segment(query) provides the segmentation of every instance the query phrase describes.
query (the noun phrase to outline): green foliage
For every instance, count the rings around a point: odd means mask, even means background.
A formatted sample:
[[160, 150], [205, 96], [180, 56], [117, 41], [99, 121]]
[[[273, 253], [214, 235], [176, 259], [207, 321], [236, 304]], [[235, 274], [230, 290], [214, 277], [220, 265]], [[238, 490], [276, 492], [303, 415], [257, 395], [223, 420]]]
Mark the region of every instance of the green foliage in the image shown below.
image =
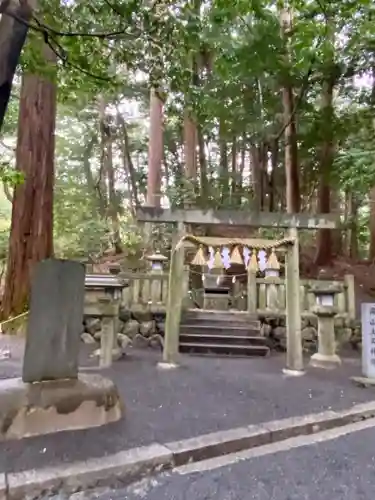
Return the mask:
[[24, 180], [24, 178], [22, 173], [15, 170], [12, 167], [8, 162], [4, 162], [0, 163], [0, 178], [2, 182], [7, 184], [10, 186], [15, 186], [21, 184]]
[[[375, 105], [369, 74], [375, 69], [375, 26], [372, 21], [375, 9], [370, 1], [350, 2], [334, 0], [330, 2], [292, 0], [288, 2], [293, 12], [293, 27], [285, 37], [280, 35], [279, 2], [212, 0], [208, 2], [142, 2], [135, 0], [77, 0], [73, 2], [42, 2], [41, 25], [36, 25], [23, 56], [22, 67], [27, 70], [45, 71], [41, 43], [46, 38], [58, 55], [57, 76], [59, 99], [56, 148], [55, 239], [58, 252], [67, 255], [99, 255], [110, 245], [111, 222], [109, 217], [101, 212], [97, 187], [100, 179], [101, 156], [98, 106], [99, 96], [106, 100], [113, 142], [113, 159], [121, 238], [126, 251], [138, 250], [142, 240], [129, 218], [135, 186], [139, 202], [144, 201], [147, 179], [148, 144], [147, 116], [149, 87], [156, 87], [166, 99], [164, 132], [165, 160], [162, 189], [172, 206], [181, 206], [188, 201], [214, 207], [235, 205], [245, 210], [251, 209], [254, 192], [250, 180], [250, 146], [271, 145], [277, 137], [279, 152], [276, 168], [281, 172], [284, 168], [283, 111], [280, 89], [285, 82], [289, 82], [295, 92], [299, 158], [303, 198], [309, 200], [317, 184], [322, 145], [330, 115], [336, 151], [331, 183], [341, 191], [355, 191], [359, 203], [366, 205], [370, 188], [375, 185], [374, 151], [375, 141], [373, 124]], [[202, 194], [201, 179], [185, 180], [183, 149], [183, 114], [187, 109], [199, 124], [206, 155], [208, 191]], [[240, 169], [239, 150], [245, 150], [245, 163], [241, 178], [241, 192], [226, 196], [227, 183], [231, 185], [231, 172], [223, 174], [223, 143], [226, 147], [227, 171], [231, 170], [231, 147], [238, 147], [234, 167]], [[335, 75], [335, 102], [333, 110], [321, 110], [323, 78], [329, 73]], [[132, 102], [137, 104], [140, 117], [125, 118], [128, 145], [116, 117], [117, 110]], [[16, 130], [18, 101], [14, 98], [8, 112], [4, 135], [13, 136]], [[12, 159], [6, 158], [0, 177], [10, 183], [19, 182], [11, 168]], [[368, 80], [367, 88], [361, 88], [353, 81], [366, 75]], [[129, 157], [132, 163], [135, 185], [130, 182]], [[124, 148], [128, 148], [129, 158], [124, 158]], [[94, 184], [90, 185], [88, 171]]]

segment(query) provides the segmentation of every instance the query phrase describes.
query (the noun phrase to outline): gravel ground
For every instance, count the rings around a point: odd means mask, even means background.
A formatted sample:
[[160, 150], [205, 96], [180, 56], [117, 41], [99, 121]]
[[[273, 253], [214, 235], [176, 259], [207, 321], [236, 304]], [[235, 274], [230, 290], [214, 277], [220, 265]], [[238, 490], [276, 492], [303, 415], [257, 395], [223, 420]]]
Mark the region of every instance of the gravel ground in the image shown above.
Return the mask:
[[[0, 471], [16, 471], [96, 457], [126, 449], [155, 442], [163, 443], [174, 440], [187, 438], [210, 432], [330, 409], [348, 408], [354, 404], [370, 400], [375, 397], [375, 392], [357, 388], [348, 380], [348, 376], [359, 373], [358, 360], [349, 361], [336, 371], [323, 371], [309, 370], [304, 377], [286, 378], [282, 375], [283, 357], [239, 359], [184, 357], [183, 362], [184, 366], [176, 370], [161, 371], [156, 365], [161, 354], [152, 352], [135, 352], [116, 363], [104, 373], [116, 382], [127, 409], [125, 417], [120, 422], [100, 428], [42, 436], [21, 441], [0, 442]], [[0, 378], [20, 375], [20, 364], [14, 356], [10, 361], [0, 361]], [[87, 350], [82, 353], [82, 365], [94, 364], [92, 360], [88, 362]]]
[[375, 451], [374, 446], [375, 428], [370, 428], [335, 440], [302, 447], [287, 451], [239, 462], [235, 464], [208, 471], [182, 475], [175, 473], [145, 480], [122, 490], [84, 493], [78, 493], [68, 497], [54, 495], [53, 500], [212, 500], [371, 500], [375, 493]]

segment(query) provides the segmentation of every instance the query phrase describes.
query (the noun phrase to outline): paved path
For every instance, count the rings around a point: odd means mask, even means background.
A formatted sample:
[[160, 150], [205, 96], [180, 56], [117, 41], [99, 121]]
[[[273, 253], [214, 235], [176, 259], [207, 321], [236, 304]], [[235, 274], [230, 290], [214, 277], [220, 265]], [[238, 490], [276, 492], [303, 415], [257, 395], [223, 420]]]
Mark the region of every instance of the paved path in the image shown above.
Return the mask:
[[[281, 371], [285, 357], [247, 359], [183, 358], [184, 367], [174, 370], [162, 371], [156, 365], [161, 354], [150, 352], [135, 352], [130, 357], [115, 363], [112, 369], [106, 372], [117, 384], [127, 408], [126, 417], [119, 422], [101, 428], [43, 436], [21, 441], [0, 443], [0, 471], [16, 471], [96, 457], [126, 449], [155, 442], [163, 443], [191, 437], [210, 432], [320, 411], [331, 408], [340, 409], [375, 398], [375, 392], [357, 388], [348, 380], [348, 376], [360, 373], [358, 362], [348, 362], [339, 370], [332, 372], [311, 370], [303, 377], [285, 378]], [[14, 357], [10, 362], [0, 361], [0, 377], [17, 376], [21, 368]], [[83, 356], [82, 364], [87, 365], [87, 357]]]
[[[67, 498], [71, 500], [226, 500], [371, 500], [375, 495], [375, 428], [371, 428], [330, 441], [315, 444], [246, 460], [230, 465], [211, 470], [183, 475], [176, 473], [148, 479], [124, 489], [103, 492], [78, 493]], [[66, 500], [67, 497], [55, 496], [52, 500]]]

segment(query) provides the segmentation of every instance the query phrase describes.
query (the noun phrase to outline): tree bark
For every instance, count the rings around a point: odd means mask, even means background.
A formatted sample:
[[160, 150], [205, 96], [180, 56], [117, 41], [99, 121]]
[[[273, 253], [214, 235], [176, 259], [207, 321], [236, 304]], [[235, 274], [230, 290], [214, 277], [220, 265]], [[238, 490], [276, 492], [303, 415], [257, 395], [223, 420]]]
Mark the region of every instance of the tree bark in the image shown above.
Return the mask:
[[98, 210], [100, 214], [105, 213], [105, 207], [102, 206], [102, 200], [100, 196], [98, 196], [98, 191], [95, 179], [91, 169], [90, 160], [94, 147], [97, 143], [98, 140], [96, 132], [92, 134], [85, 146], [82, 156], [82, 162], [84, 174], [87, 186], [88, 189], [92, 198], [93, 207]]
[[208, 175], [207, 162], [205, 148], [205, 142], [202, 129], [202, 126], [198, 125], [197, 134], [198, 139], [199, 155], [200, 177], [200, 190], [201, 206], [207, 206], [209, 199], [210, 195], [210, 191], [208, 179]]
[[242, 203], [242, 196], [244, 195], [243, 184], [243, 178], [246, 165], [247, 140], [245, 132], [242, 137], [241, 144], [240, 157], [240, 161], [239, 170], [236, 182], [237, 186], [236, 185], [237, 201], [237, 206], [240, 207]]
[[115, 174], [113, 166], [113, 136], [110, 119], [106, 112], [106, 103], [103, 96], [100, 101], [100, 122], [101, 144], [101, 159], [99, 184], [101, 185], [101, 194], [102, 200], [105, 200], [105, 217], [108, 221], [111, 229], [111, 244], [116, 254], [122, 253], [122, 247], [120, 235], [119, 212], [119, 205], [115, 188]]
[[[298, 162], [298, 155], [297, 134], [294, 97], [292, 82], [290, 80], [290, 74], [288, 69], [283, 76], [282, 89], [282, 96], [284, 127], [285, 149], [285, 164], [286, 186], [286, 208], [288, 213], [298, 213], [300, 210], [300, 186]], [[288, 36], [292, 27], [292, 14], [285, 9], [280, 10], [281, 33], [285, 43], [285, 54], [284, 56], [287, 68], [290, 64], [290, 59], [288, 51]]]
[[99, 100], [99, 120], [100, 142], [100, 165], [98, 178], [96, 184], [96, 188], [99, 201], [100, 216], [105, 220], [107, 216], [108, 202], [107, 172], [107, 145], [110, 135], [108, 129], [109, 126], [107, 122], [106, 111], [106, 101], [104, 97], [100, 95]]
[[113, 166], [113, 160], [112, 141], [108, 141], [108, 161], [107, 165], [108, 185], [108, 196], [109, 194], [108, 202], [109, 200], [108, 208], [109, 216], [111, 221], [112, 235], [112, 242], [113, 248], [116, 254], [121, 254], [123, 250], [121, 240], [120, 233], [119, 210], [119, 205], [118, 196], [116, 192], [115, 185], [115, 174]]
[[[1, 131], [11, 92], [13, 80], [18, 63], [28, 32], [28, 23], [31, 18], [34, 7], [35, 9], [36, 0], [25, 1], [21, 2], [17, 0], [2, 0], [0, 3], [0, 12], [1, 16], [0, 25], [0, 133]], [[24, 20], [24, 24], [20, 22], [7, 14], [11, 14], [19, 18]]]
[[122, 135], [121, 147], [122, 159], [123, 168], [126, 176], [130, 191], [130, 196], [132, 205], [136, 206], [140, 204], [137, 181], [136, 173], [130, 152], [130, 144], [126, 124], [123, 118], [119, 112], [118, 113], [117, 118], [119, 123]]
[[[332, 246], [332, 256], [335, 257], [345, 254], [344, 251], [343, 231], [339, 228], [331, 230]], [[330, 211], [334, 213], [342, 213], [342, 198], [340, 190], [335, 188], [331, 187], [330, 192]], [[334, 155], [335, 149], [333, 145], [333, 150], [332, 154]], [[333, 158], [332, 163], [333, 165]]]
[[8, 183], [9, 182], [7, 182], [3, 180], [3, 190], [6, 198], [11, 204], [13, 201], [13, 187], [10, 187]]
[[254, 205], [254, 210], [259, 211], [263, 209], [264, 201], [263, 167], [261, 148], [256, 145], [251, 145], [250, 151], [251, 165], [251, 170], [252, 186], [253, 190], [252, 194], [252, 198]]
[[238, 151], [237, 144], [237, 139], [236, 135], [234, 135], [232, 140], [231, 157], [231, 206], [236, 206], [237, 205], [237, 201], [236, 199], [239, 193], [237, 191], [237, 179], [238, 175], [237, 170], [237, 155]]
[[[315, 259], [315, 263], [320, 266], [326, 266], [330, 264], [332, 260], [332, 237], [330, 229], [322, 229], [317, 231], [317, 249]], [[328, 182], [321, 178], [318, 189], [318, 209], [319, 213], [330, 213], [330, 186]]]
[[[184, 112], [183, 135], [184, 150], [185, 172], [187, 181], [186, 185], [185, 206], [192, 206], [196, 205], [198, 192], [197, 166], [198, 144], [198, 119], [194, 95], [200, 85], [199, 70], [199, 55], [200, 49], [198, 46], [195, 51], [187, 50], [186, 55], [186, 63], [190, 71], [190, 76], [185, 89], [185, 107]], [[201, 0], [192, 0], [187, 3], [190, 10], [190, 14], [187, 25], [187, 30], [194, 32], [200, 21]]]
[[197, 176], [197, 128], [194, 120], [189, 112], [185, 110], [184, 121], [184, 153], [185, 167], [186, 177], [192, 181], [195, 181]]
[[161, 198], [161, 173], [163, 158], [163, 103], [156, 90], [152, 87], [150, 97], [150, 129], [149, 148], [148, 169], [147, 192], [147, 205], [154, 206], [160, 206]]
[[288, 213], [298, 213], [300, 210], [300, 189], [298, 163], [298, 153], [296, 131], [296, 124], [293, 116], [294, 110], [294, 101], [293, 92], [290, 87], [284, 87], [283, 92], [284, 118], [285, 128], [285, 163], [286, 185], [286, 207]]
[[[327, 74], [323, 82], [322, 89], [322, 98], [321, 121], [320, 131], [321, 139], [321, 147], [319, 173], [318, 202], [318, 209], [319, 213], [329, 213], [331, 208], [331, 177], [334, 158], [334, 145], [333, 120], [334, 116], [333, 105], [333, 91], [336, 80], [332, 67], [326, 68]], [[315, 257], [315, 264], [322, 266], [328, 266], [332, 262], [333, 256], [333, 244], [332, 231], [328, 229], [320, 229], [317, 233], [317, 249]]]
[[346, 192], [346, 203], [347, 221], [349, 224], [349, 228], [347, 232], [347, 247], [348, 249], [347, 254], [350, 258], [354, 260], [358, 259], [359, 255], [358, 229], [357, 221], [358, 209], [358, 202], [355, 195], [351, 192]]
[[269, 211], [273, 212], [277, 211], [277, 183], [279, 168], [279, 144], [278, 139], [272, 140], [271, 153], [271, 170], [269, 180]]
[[[16, 154], [16, 169], [24, 175], [24, 183], [15, 187], [14, 192], [6, 279], [1, 313], [2, 319], [19, 314], [27, 308], [29, 297], [30, 283], [34, 267], [36, 263], [53, 255], [53, 203], [55, 128], [56, 110], [56, 85], [52, 78], [33, 74], [24, 74], [22, 79]], [[55, 57], [49, 47], [43, 46], [46, 60], [55, 65]]]
[[222, 202], [225, 206], [228, 202], [230, 197], [229, 178], [228, 157], [227, 139], [227, 135], [226, 124], [224, 118], [220, 118], [219, 127], [219, 137], [220, 159], [220, 176], [221, 198]]

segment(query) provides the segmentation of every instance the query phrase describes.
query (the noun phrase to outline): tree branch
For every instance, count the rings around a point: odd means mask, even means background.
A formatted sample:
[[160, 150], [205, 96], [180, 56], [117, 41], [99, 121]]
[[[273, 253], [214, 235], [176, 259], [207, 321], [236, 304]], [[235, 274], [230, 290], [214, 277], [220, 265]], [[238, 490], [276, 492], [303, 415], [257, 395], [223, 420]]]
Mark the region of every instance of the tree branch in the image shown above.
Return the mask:
[[33, 15], [33, 19], [36, 23], [36, 24], [26, 21], [21, 17], [14, 13], [9, 11], [4, 11], [3, 15], [10, 17], [14, 19], [23, 25], [30, 29], [43, 33], [47, 32], [52, 34], [56, 36], [65, 37], [83, 37], [102, 38], [106, 38], [110, 39], [116, 37], [120, 35], [126, 34], [126, 28], [110, 32], [96, 32], [92, 33], [86, 32], [67, 32], [58, 30], [44, 23], [39, 20]]
[[[107, 82], [111, 81], [111, 78], [95, 74], [73, 63], [68, 59], [68, 55], [61, 45], [47, 33], [45, 31], [43, 34], [45, 43], [49, 46], [55, 55], [66, 65], [81, 72], [86, 75], [94, 79]], [[60, 52], [54, 46], [51, 41], [59, 48]]]

